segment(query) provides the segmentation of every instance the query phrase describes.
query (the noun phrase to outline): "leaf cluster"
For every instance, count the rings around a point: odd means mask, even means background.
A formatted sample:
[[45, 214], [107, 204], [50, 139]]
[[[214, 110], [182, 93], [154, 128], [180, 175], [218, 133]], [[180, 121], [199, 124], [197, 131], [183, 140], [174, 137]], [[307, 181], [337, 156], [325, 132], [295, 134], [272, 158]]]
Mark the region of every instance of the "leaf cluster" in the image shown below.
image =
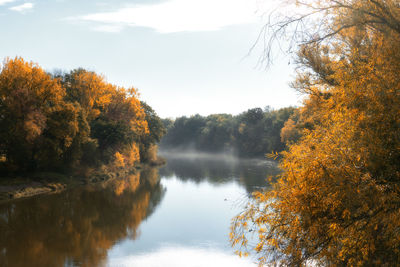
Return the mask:
[[[232, 244], [237, 245], [245, 252], [252, 247], [259, 256], [260, 264], [273, 263], [284, 266], [326, 265], [333, 266], [397, 266], [400, 261], [400, 190], [400, 133], [400, 34], [398, 30], [400, 3], [396, 1], [359, 1], [324, 1], [314, 2], [308, 7], [314, 10], [325, 10], [329, 16], [331, 24], [325, 24], [325, 18], [318, 21], [323, 29], [321, 42], [301, 43], [298, 54], [300, 67], [298, 78], [294, 85], [306, 94], [304, 106], [299, 109], [300, 139], [290, 145], [288, 151], [284, 152], [281, 164], [283, 172], [272, 190], [256, 193], [246, 209], [233, 220], [231, 238]], [[288, 122], [286, 128], [295, 128], [296, 122]]]

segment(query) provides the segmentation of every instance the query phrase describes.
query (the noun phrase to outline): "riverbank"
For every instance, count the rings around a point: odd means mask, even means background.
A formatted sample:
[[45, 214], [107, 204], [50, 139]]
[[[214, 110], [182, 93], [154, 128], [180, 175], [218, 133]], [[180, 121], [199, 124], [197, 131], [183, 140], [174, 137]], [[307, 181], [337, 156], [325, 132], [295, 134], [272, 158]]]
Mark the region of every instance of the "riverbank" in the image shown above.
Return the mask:
[[99, 184], [108, 182], [114, 179], [125, 176], [129, 174], [135, 173], [147, 167], [155, 167], [164, 165], [166, 162], [162, 157], [149, 163], [136, 165], [134, 168], [121, 170], [113, 172], [105, 171], [100, 168], [99, 170], [87, 170], [83, 173], [71, 174], [52, 172], [39, 172], [27, 175], [4, 177], [0, 177], [0, 202], [22, 198], [26, 198], [43, 194], [47, 194], [58, 193], [72, 187], [93, 184]]
[[55, 173], [36, 173], [30, 176], [1, 177], [0, 182], [0, 201], [4, 201], [21, 198], [30, 197], [37, 195], [49, 193], [55, 193], [60, 192], [64, 190], [68, 187], [75, 185], [81, 185], [85, 184], [84, 179], [75, 177], [69, 176], [65, 174]]

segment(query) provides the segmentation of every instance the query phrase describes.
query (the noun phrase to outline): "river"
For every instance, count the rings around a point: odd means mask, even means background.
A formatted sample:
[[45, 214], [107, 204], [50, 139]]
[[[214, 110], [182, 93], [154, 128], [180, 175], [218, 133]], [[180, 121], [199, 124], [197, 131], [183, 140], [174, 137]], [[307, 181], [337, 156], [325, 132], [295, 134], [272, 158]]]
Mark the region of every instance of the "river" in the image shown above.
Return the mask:
[[164, 267], [217, 266], [257, 266], [251, 258], [238, 258], [229, 244], [229, 228], [231, 219], [239, 212], [243, 203], [254, 190], [267, 186], [266, 177], [280, 172], [274, 163], [260, 160], [239, 160], [209, 156], [194, 157], [190, 156], [167, 155], [167, 164], [160, 168], [148, 168], [126, 177], [100, 185], [82, 186], [60, 193], [17, 200], [0, 204], [0, 266], [132, 266], [145, 267], [160, 266]]

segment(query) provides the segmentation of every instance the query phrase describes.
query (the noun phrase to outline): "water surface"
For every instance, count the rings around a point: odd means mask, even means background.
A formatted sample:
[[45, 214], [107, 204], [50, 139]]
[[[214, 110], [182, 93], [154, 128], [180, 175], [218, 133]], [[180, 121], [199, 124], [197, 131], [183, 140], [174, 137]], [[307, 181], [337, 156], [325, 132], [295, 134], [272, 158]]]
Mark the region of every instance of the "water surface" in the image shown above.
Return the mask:
[[241, 161], [211, 157], [180, 157], [169, 154], [167, 165], [161, 168], [146, 169], [133, 175], [101, 185], [75, 188], [59, 194], [47, 195], [0, 204], [0, 266], [224, 266], [255, 266], [251, 259], [241, 259], [236, 256], [228, 241], [230, 219], [240, 211], [240, 205], [252, 191], [267, 185], [265, 180], [267, 176], [277, 174], [279, 169], [271, 162], [256, 160]]

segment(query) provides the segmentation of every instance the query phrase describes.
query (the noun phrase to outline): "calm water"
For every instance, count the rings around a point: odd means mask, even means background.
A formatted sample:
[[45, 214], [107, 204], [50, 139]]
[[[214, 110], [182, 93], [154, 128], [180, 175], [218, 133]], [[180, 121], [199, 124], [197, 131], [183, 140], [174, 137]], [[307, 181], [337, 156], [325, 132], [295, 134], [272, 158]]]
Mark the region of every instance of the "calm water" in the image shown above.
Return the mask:
[[185, 157], [175, 157], [170, 155], [166, 166], [159, 169], [148, 169], [105, 185], [81, 187], [58, 194], [42, 196], [0, 204], [0, 266], [166, 266], [256, 266], [250, 259], [241, 259], [234, 255], [228, 241], [230, 219], [240, 211], [240, 204], [253, 190], [267, 185], [265, 181], [267, 176], [276, 174], [278, 170], [275, 165], [264, 161], [238, 161], [208, 157], [193, 158]]

